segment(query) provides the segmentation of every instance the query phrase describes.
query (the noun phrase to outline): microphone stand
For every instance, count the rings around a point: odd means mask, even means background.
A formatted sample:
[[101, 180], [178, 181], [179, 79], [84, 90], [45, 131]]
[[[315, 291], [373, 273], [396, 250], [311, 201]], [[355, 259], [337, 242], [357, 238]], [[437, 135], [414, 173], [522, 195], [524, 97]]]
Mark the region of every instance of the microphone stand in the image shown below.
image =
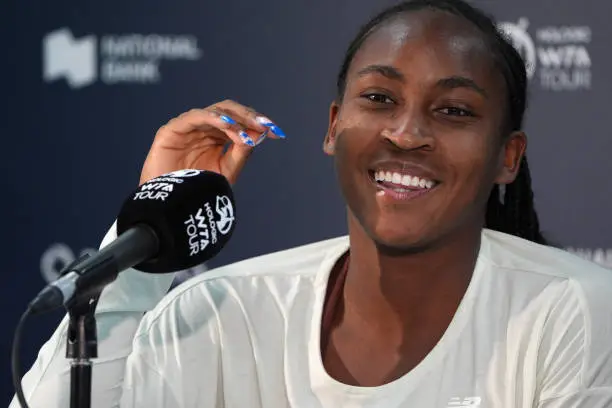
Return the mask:
[[[75, 296], [65, 305], [70, 317], [67, 340], [66, 358], [71, 359], [71, 408], [91, 408], [92, 368], [91, 358], [98, 358], [97, 341], [97, 330], [95, 316], [95, 310], [101, 293], [104, 287], [116, 278], [122, 262], [142, 261], [151, 249], [157, 250], [158, 244], [157, 238], [147, 226], [136, 229], [128, 230], [118, 239], [100, 251], [98, 255], [105, 254], [105, 256], [92, 258], [91, 262], [87, 262], [88, 254], [82, 256], [64, 269], [63, 274], [69, 273], [78, 264], [83, 272], [81, 276], [81, 282], [76, 284]], [[133, 239], [140, 238], [141, 244], [134, 253], [124, 248], [120, 251], [122, 239]], [[118, 253], [113, 254], [111, 248], [117, 249]]]
[[70, 319], [67, 342], [66, 357], [72, 359], [71, 364], [71, 371], [70, 408], [91, 408], [91, 402], [92, 367], [91, 358], [97, 358], [97, 338], [96, 323], [93, 311], [82, 313], [70, 313]]
[[[95, 311], [103, 286], [76, 296], [66, 307], [70, 317], [67, 335], [66, 352], [66, 358], [71, 359], [70, 392], [70, 408], [91, 408], [92, 366], [91, 358], [98, 358], [97, 339], [97, 329], [95, 317]], [[74, 262], [78, 262], [89, 256], [85, 255]], [[66, 270], [70, 270], [69, 266]]]

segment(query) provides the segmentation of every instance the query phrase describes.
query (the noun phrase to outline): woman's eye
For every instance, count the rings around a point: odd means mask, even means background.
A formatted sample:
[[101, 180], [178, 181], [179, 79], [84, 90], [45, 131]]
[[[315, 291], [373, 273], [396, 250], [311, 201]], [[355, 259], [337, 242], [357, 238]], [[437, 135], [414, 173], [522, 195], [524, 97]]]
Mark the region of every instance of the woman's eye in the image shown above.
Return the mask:
[[366, 98], [370, 101], [375, 103], [384, 104], [390, 104], [394, 103], [394, 101], [386, 95], [377, 93], [370, 93], [362, 96]]
[[459, 116], [472, 117], [476, 115], [470, 111], [462, 108], [454, 107], [445, 107], [447, 108], [443, 108], [439, 109], [440, 112], [446, 115], [453, 116]]

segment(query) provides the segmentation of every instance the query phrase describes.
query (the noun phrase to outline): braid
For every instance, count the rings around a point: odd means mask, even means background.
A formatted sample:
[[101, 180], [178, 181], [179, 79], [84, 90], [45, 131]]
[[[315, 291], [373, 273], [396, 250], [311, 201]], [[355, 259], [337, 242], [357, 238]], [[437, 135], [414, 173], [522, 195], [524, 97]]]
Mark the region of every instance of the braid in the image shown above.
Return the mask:
[[488, 200], [485, 220], [485, 224], [486, 228], [487, 228], [499, 231], [504, 231], [505, 229], [506, 219], [504, 215], [504, 206], [500, 199], [500, 191], [499, 186], [495, 184], [491, 193]]
[[499, 188], [496, 184], [492, 191], [487, 205], [486, 218], [486, 227], [495, 230], [520, 237], [534, 242], [546, 245], [547, 242], [540, 230], [538, 217], [535, 209], [533, 193], [531, 186], [531, 178], [526, 157], [522, 159], [517, 176], [514, 182], [505, 186], [505, 196], [502, 204], [499, 197]]

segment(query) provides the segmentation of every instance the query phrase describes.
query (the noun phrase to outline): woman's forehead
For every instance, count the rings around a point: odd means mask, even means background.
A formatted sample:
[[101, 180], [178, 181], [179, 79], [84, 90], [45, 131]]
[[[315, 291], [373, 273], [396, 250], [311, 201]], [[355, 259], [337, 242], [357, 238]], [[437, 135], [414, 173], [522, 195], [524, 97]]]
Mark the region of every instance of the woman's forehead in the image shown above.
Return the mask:
[[446, 12], [428, 11], [406, 13], [391, 19], [375, 30], [363, 44], [356, 54], [352, 64], [352, 68], [372, 64], [398, 65], [400, 69], [403, 65], [413, 68], [417, 68], [416, 63], [422, 68], [433, 72], [439, 70], [457, 74], [485, 75], [491, 71], [493, 60], [484, 36], [479, 29], [464, 19]]

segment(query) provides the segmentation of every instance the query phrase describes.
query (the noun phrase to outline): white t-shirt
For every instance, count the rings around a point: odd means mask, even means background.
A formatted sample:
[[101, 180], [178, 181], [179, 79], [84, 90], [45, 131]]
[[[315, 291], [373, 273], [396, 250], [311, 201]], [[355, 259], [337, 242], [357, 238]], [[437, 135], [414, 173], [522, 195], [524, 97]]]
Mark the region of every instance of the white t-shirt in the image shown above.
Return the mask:
[[[500, 408], [612, 408], [612, 272], [567, 253], [486, 229], [472, 281], [452, 321], [439, 343], [413, 370], [393, 382], [377, 387], [359, 387], [342, 384], [327, 375], [322, 363], [319, 343], [322, 312], [329, 274], [336, 260], [348, 249], [348, 237], [337, 238], [247, 260], [211, 271], [187, 281], [164, 297], [139, 323], [131, 347], [125, 337], [135, 326], [138, 313], [147, 308], [146, 301], [126, 315], [120, 313], [128, 305], [126, 283], [119, 282], [106, 291], [98, 306], [112, 312], [99, 313], [98, 322], [103, 321], [105, 336], [100, 335], [100, 362], [94, 366], [93, 408], [123, 407], [169, 408], [384, 407], [455, 408], [459, 407]], [[33, 408], [69, 407], [69, 368], [64, 356], [62, 327], [49, 342], [24, 383]], [[132, 285], [133, 293], [153, 299], [171, 279], [155, 282], [157, 293], [150, 294]], [[147, 280], [146, 275], [128, 271], [121, 278]]]

